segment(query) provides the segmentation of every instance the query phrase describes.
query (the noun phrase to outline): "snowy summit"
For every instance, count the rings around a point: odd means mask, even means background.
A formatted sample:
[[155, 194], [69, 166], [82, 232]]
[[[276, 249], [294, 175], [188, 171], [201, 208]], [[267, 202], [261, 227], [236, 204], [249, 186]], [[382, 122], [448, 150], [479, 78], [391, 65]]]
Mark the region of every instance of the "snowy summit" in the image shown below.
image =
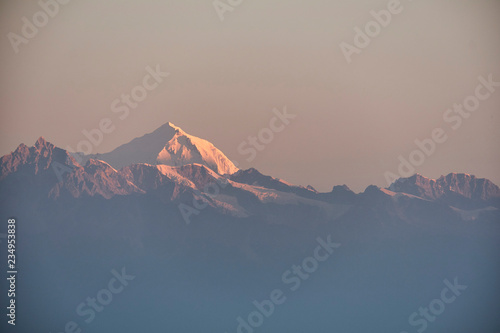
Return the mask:
[[88, 157], [105, 161], [117, 169], [134, 164], [145, 163], [155, 165], [182, 166], [195, 163], [204, 165], [221, 175], [228, 174], [233, 174], [239, 170], [224, 154], [211, 143], [203, 139], [188, 134], [180, 128], [169, 122], [150, 133], [135, 139], [123, 145], [108, 153], [89, 156]]

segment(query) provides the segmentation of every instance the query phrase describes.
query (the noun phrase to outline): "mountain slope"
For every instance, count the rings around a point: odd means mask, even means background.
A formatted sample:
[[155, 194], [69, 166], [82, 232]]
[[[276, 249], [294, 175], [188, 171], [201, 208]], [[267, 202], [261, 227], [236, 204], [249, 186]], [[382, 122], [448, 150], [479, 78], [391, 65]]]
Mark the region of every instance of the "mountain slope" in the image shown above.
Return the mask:
[[0, 181], [6, 178], [10, 175], [21, 174], [25, 176], [33, 176], [38, 174], [42, 174], [48, 171], [55, 177], [55, 174], [51, 168], [52, 163], [56, 162], [62, 165], [67, 165], [72, 168], [75, 167], [80, 167], [76, 161], [66, 150], [56, 147], [41, 136], [31, 148], [21, 143], [16, 150], [10, 154], [2, 156], [0, 159]]
[[264, 175], [254, 168], [251, 168], [247, 170], [241, 170], [234, 174], [230, 178], [231, 180], [239, 183], [258, 186], [277, 190], [284, 192], [291, 192], [301, 196], [307, 197], [311, 197], [318, 193], [311, 187], [305, 188], [305, 187], [293, 185], [284, 181], [280, 179], [269, 176]]

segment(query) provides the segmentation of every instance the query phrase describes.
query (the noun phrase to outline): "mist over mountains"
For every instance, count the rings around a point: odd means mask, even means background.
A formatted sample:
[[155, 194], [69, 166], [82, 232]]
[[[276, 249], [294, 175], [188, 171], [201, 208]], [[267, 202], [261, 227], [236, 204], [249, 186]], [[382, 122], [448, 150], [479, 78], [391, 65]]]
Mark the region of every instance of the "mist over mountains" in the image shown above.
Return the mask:
[[[19, 221], [19, 260], [23, 267], [19, 300], [26, 303], [19, 314], [36, 312], [40, 317], [35, 325], [24, 319], [24, 329], [58, 332], [72, 319], [85, 332], [132, 332], [154, 330], [185, 332], [358, 332], [362, 331], [385, 332], [417, 331], [429, 327], [429, 332], [491, 332], [500, 326], [495, 310], [500, 304], [499, 271], [500, 229], [500, 188], [489, 180], [466, 174], [451, 173], [434, 180], [418, 174], [397, 180], [386, 189], [369, 185], [363, 193], [354, 193], [345, 185], [332, 186], [332, 192], [321, 193], [309, 186], [300, 186], [260, 173], [257, 169], [240, 170], [210, 142], [190, 135], [170, 122], [156, 130], [121, 146], [108, 153], [81, 157], [53, 145], [42, 137], [31, 147], [22, 144], [13, 152], [0, 158], [0, 193], [3, 220], [13, 216]], [[131, 285], [89, 323], [75, 311], [80, 302], [103, 287], [110, 271], [122, 267], [136, 277]], [[294, 264], [299, 264], [314, 250], [318, 237], [341, 244], [333, 257], [309, 274], [296, 274], [301, 290], [291, 290], [284, 273]], [[419, 314], [410, 324], [409, 317], [438, 296], [444, 279], [456, 279], [469, 287], [435, 322]], [[251, 303], [269, 298], [269, 291], [280, 287], [288, 300], [258, 327], [249, 325], [247, 315], [256, 309]]]

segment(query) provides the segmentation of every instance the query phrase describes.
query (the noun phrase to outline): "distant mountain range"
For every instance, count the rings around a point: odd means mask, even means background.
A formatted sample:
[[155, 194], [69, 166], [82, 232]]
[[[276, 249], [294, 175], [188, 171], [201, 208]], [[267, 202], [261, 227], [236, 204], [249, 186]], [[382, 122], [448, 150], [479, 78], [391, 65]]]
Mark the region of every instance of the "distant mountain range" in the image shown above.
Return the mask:
[[[362, 194], [355, 194], [346, 185], [336, 186], [330, 193], [320, 193], [310, 186], [306, 187], [293, 185], [283, 180], [263, 175], [257, 169], [240, 170], [218, 149], [210, 142], [188, 134], [173, 124], [167, 123], [156, 130], [119, 147], [109, 153], [85, 156], [79, 164], [72, 154], [48, 142], [41, 136], [32, 148], [22, 144], [13, 152], [0, 158], [0, 180], [4, 184], [26, 182], [40, 184], [39, 189], [44, 196], [56, 199], [64, 195], [76, 198], [88, 196], [100, 196], [107, 199], [117, 195], [142, 194], [164, 188], [172, 188], [172, 194], [168, 199], [172, 201], [181, 200], [182, 195], [194, 197], [198, 196], [212, 207], [224, 213], [239, 216], [249, 216], [260, 210], [259, 204], [296, 205], [318, 208], [327, 212], [332, 210], [327, 204], [356, 204], [361, 198], [371, 195], [377, 195], [397, 200], [402, 197], [415, 200], [430, 201], [460, 209], [470, 209], [500, 208], [500, 188], [490, 181], [466, 174], [451, 173], [436, 180], [427, 178], [418, 174], [408, 178], [399, 179], [386, 189], [370, 186]], [[207, 192], [215, 186], [222, 195], [214, 196]], [[219, 184], [227, 181], [228, 185], [223, 190]]]
[[[498, 324], [496, 312], [489, 310], [500, 307], [498, 252], [500, 248], [500, 188], [488, 180], [465, 174], [451, 173], [438, 179], [430, 179], [420, 175], [399, 179], [386, 189], [369, 185], [361, 194], [354, 193], [346, 185], [334, 186], [331, 192], [322, 193], [309, 186], [300, 186], [260, 173], [257, 169], [240, 170], [212, 143], [188, 134], [173, 124], [167, 123], [156, 130], [119, 147], [109, 153], [85, 156], [77, 161], [74, 154], [53, 145], [41, 136], [31, 148], [22, 144], [13, 152], [0, 158], [0, 195], [2, 220], [14, 217], [18, 220], [19, 256], [23, 266], [23, 284], [18, 301], [31, 305], [24, 311], [36, 312], [40, 318], [33, 327], [25, 320], [25, 331], [60, 331], [68, 320], [75, 317], [75, 307], [92, 292], [101, 290], [104, 277], [99, 273], [124, 266], [138, 278], [123, 295], [125, 301], [115, 300], [94, 325], [84, 327], [86, 332], [133, 332], [153, 330], [184, 332], [236, 332], [236, 317], [250, 313], [253, 299], [264, 299], [280, 280], [284, 271], [310, 254], [318, 236], [329, 236], [342, 245], [336, 258], [324, 265], [311, 281], [303, 281], [305, 293], [296, 293], [274, 318], [270, 318], [262, 332], [395, 332], [408, 331], [408, 316], [420, 306], [439, 296], [439, 287], [443, 280], [458, 277], [471, 288], [457, 302], [456, 310], [446, 310], [450, 317], [443, 315], [435, 325], [456, 332], [489, 331]], [[138, 314], [150, 319], [143, 321], [122, 313]], [[312, 322], [325, 329], [308, 330]]]

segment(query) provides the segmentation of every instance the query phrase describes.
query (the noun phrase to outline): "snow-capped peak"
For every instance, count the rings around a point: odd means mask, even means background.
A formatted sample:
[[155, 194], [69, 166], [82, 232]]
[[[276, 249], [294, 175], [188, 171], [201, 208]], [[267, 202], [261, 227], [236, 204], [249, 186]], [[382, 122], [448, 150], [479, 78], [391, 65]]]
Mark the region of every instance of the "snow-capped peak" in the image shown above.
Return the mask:
[[224, 154], [211, 143], [203, 139], [188, 134], [179, 127], [170, 122], [168, 122], [151, 133], [135, 139], [125, 144], [106, 154], [98, 154], [90, 157], [106, 161], [114, 167], [119, 168], [133, 164], [143, 163], [173, 166], [181, 166], [196, 163], [206, 166], [219, 174], [233, 174], [239, 170]]

